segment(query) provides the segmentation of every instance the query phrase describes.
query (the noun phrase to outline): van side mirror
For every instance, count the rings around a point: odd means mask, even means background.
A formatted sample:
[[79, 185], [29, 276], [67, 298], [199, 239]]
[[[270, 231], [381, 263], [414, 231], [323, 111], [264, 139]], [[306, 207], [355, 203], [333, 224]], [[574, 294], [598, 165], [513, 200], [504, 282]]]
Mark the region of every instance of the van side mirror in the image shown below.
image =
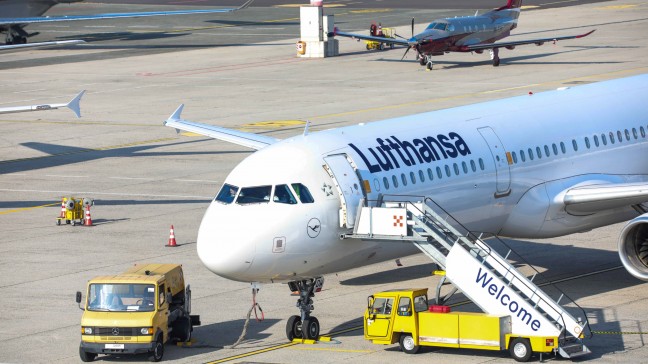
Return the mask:
[[78, 305], [79, 309], [83, 310], [85, 309], [81, 307], [82, 297], [82, 293], [79, 291], [77, 291], [76, 294], [76, 301]]
[[370, 311], [373, 306], [374, 298], [374, 296], [373, 295], [369, 296], [368, 295], [367, 302], [367, 307]]

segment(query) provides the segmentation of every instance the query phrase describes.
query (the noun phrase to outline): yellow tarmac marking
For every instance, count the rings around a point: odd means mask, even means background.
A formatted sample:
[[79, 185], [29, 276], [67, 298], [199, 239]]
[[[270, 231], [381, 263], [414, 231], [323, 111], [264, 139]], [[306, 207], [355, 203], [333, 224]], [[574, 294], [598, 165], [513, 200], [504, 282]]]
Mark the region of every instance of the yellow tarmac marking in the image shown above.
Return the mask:
[[388, 12], [392, 10], [393, 9], [389, 9], [385, 8], [386, 9], [370, 9], [354, 10], [350, 10], [347, 12], [356, 14], [365, 13], [377, 13]]
[[41, 205], [29, 207], [15, 209], [3, 211], [0, 211], [0, 215], [1, 215], [20, 212], [35, 209], [59, 205], [61, 204], [57, 202], [55, 203]]
[[540, 8], [540, 6], [532, 5], [525, 5], [521, 7], [521, 10], [525, 10], [532, 9]]
[[604, 10], [615, 10], [632, 8], [637, 7], [644, 4], [626, 4], [622, 5], [614, 5], [599, 7], [595, 8], [595, 9]]
[[234, 356], [218, 360], [205, 363], [207, 364], [214, 364], [221, 363], [251, 356], [267, 352], [284, 348], [292, 346], [297, 345], [296, 343], [290, 343], [284, 344], [271, 347], [255, 351]]
[[191, 132], [181, 132], [180, 135], [190, 137], [195, 137], [204, 136], [202, 135], [197, 133]]
[[[282, 4], [273, 6], [273, 7], [278, 8], [293, 8], [298, 7], [309, 6], [301, 2], [301, 4]], [[329, 8], [344, 7], [347, 5], [343, 4], [328, 4], [324, 3], [323, 6], [325, 8]]]
[[277, 120], [275, 121], [265, 121], [241, 125], [240, 128], [278, 128], [288, 126], [303, 125], [307, 123], [302, 120]]
[[299, 346], [291, 348], [292, 350], [323, 351], [337, 352], [356, 353], [370, 353], [374, 351], [370, 350], [361, 350], [345, 349], [327, 348], [308, 346]]

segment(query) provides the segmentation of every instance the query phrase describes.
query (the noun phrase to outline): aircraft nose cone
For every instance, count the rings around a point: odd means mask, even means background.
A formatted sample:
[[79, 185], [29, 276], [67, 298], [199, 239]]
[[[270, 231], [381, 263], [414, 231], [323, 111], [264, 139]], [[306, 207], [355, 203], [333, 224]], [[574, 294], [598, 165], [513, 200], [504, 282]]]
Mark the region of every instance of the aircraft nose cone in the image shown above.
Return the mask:
[[209, 270], [218, 275], [233, 280], [246, 281], [245, 272], [249, 270], [254, 258], [255, 250], [255, 245], [252, 237], [248, 234], [250, 227], [241, 226], [245, 221], [249, 221], [249, 217], [241, 216], [236, 213], [237, 209], [230, 205], [224, 205], [213, 201], [204, 216], [199, 229], [197, 241], [197, 253], [202, 262]]

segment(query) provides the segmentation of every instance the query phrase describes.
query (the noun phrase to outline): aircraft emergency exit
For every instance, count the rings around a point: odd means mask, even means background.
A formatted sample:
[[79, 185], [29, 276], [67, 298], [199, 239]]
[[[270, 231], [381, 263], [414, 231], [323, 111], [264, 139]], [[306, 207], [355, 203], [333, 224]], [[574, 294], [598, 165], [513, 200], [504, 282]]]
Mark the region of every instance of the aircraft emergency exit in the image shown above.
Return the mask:
[[318, 337], [319, 323], [311, 314], [314, 293], [321, 284], [323, 275], [416, 253], [417, 248], [411, 244], [395, 244], [344, 237], [358, 224], [358, 210], [390, 196], [414, 203], [428, 197], [440, 205], [471, 231], [516, 238], [548, 238], [570, 234], [629, 220], [618, 241], [619, 256], [627, 271], [639, 279], [648, 281], [648, 160], [644, 157], [648, 151], [648, 74], [533, 94], [299, 135], [284, 140], [183, 120], [180, 107], [164, 122], [167, 126], [216, 138], [258, 150], [234, 167], [204, 215], [197, 237], [197, 252], [204, 265], [219, 276], [243, 282], [288, 282], [290, 289], [301, 292], [298, 304], [302, 315], [289, 319], [287, 333], [300, 326], [306, 338]]
[[394, 45], [407, 46], [403, 59], [410, 49], [415, 49], [420, 64], [430, 70], [433, 66], [432, 56], [440, 56], [450, 52], [474, 52], [480, 54], [485, 50], [489, 50], [493, 66], [499, 66], [500, 62], [499, 51], [501, 47], [511, 50], [520, 45], [534, 44], [540, 46], [547, 42], [554, 43], [558, 41], [586, 37], [595, 30], [579, 35], [543, 38], [502, 42], [496, 42], [509, 36], [511, 31], [516, 28], [521, 8], [522, 0], [508, 0], [507, 4], [501, 7], [480, 15], [450, 18], [438, 19], [429, 24], [423, 32], [414, 35], [414, 19], [412, 19], [412, 37], [408, 39], [387, 38], [381, 35], [365, 35], [340, 31], [336, 28], [332, 35], [336, 35]]

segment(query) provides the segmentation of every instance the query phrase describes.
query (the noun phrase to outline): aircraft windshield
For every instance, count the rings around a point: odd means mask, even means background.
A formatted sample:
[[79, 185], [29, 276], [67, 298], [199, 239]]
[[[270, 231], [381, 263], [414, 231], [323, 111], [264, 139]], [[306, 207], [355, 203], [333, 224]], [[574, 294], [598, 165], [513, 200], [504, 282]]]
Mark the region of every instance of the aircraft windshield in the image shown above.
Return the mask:
[[432, 22], [434, 23], [430, 23], [426, 29], [426, 30], [433, 29], [437, 26], [438, 23]]
[[240, 193], [236, 201], [237, 204], [249, 204], [268, 203], [270, 200], [272, 186], [268, 185], [269, 186], [262, 186], [242, 188]]
[[277, 203], [288, 204], [297, 204], [297, 201], [287, 185], [277, 185], [275, 189], [275, 195], [274, 193], [273, 201]]
[[233, 202], [236, 195], [239, 189], [237, 186], [230, 185], [225, 183], [217, 195], [215, 199], [220, 202], [227, 204], [229, 204]]
[[315, 201], [314, 200], [310, 192], [307, 187], [300, 183], [293, 183], [292, 186], [299, 198], [301, 203], [312, 203]]
[[436, 29], [445, 31], [447, 26], [447, 24], [445, 23], [439, 23], [433, 28]]
[[133, 311], [154, 311], [155, 307], [155, 286], [150, 284], [91, 284], [88, 299], [89, 303], [88, 310], [93, 311], [116, 311], [120, 312]]

